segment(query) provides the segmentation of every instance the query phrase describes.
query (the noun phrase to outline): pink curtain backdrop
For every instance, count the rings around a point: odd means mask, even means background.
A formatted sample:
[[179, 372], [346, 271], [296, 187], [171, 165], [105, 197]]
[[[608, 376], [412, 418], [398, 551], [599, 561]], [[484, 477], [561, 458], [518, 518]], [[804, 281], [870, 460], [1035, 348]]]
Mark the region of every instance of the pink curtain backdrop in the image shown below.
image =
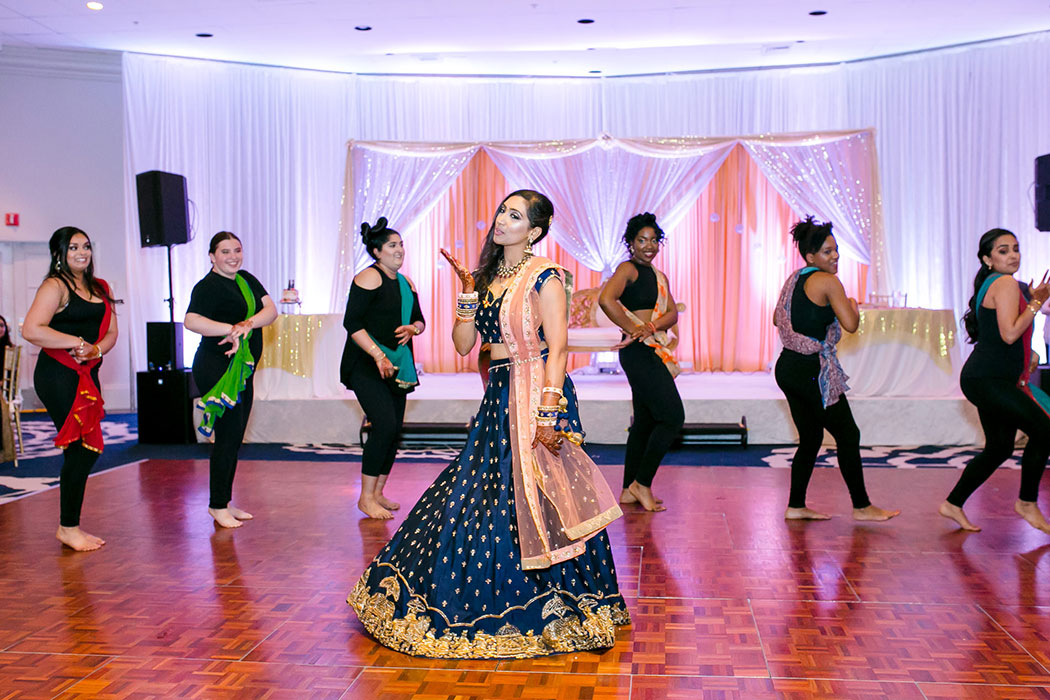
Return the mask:
[[[473, 267], [497, 204], [510, 191], [529, 184], [551, 195], [556, 210], [551, 234], [537, 249], [574, 273], [576, 290], [597, 286], [626, 255], [621, 239], [624, 223], [635, 212], [654, 211], [668, 235], [665, 250], [655, 263], [667, 272], [675, 299], [688, 307], [680, 323], [679, 362], [698, 371], [766, 371], [776, 351], [771, 315], [777, 292], [788, 273], [801, 264], [787, 233], [792, 222], [807, 213], [835, 223], [841, 251], [840, 276], [849, 293], [863, 301], [870, 261], [876, 290], [885, 276], [877, 166], [871, 131], [766, 136], [749, 139], [599, 139], [534, 143], [472, 144], [350, 143], [336, 278], [346, 290], [354, 272], [365, 265], [353, 222], [385, 216], [401, 231], [409, 251], [404, 270], [416, 284], [430, 329], [415, 345], [426, 372], [475, 371], [476, 355], [460, 358], [450, 343], [453, 301], [459, 284], [438, 253], [443, 246]], [[577, 354], [569, 369], [588, 363], [590, 357]]]

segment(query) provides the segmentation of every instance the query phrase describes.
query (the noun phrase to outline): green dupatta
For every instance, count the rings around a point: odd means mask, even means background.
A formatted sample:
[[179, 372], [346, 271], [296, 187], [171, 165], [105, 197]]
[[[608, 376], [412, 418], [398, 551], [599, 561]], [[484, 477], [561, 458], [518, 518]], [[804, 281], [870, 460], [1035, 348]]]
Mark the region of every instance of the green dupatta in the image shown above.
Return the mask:
[[[196, 406], [202, 410], [204, 414], [198, 430], [204, 437], [210, 437], [214, 430], [215, 422], [225, 413], [226, 409], [234, 407], [238, 402], [240, 394], [245, 388], [248, 380], [254, 370], [255, 362], [250, 350], [248, 341], [254, 331], [250, 331], [240, 339], [238, 348], [232, 357], [226, 371], [215, 385], [197, 400]], [[234, 278], [243, 296], [247, 306], [246, 320], [256, 313], [256, 301], [247, 282], [239, 272]]]
[[[377, 342], [376, 343], [398, 371], [394, 378], [398, 387], [404, 390], [408, 390], [418, 384], [418, 379], [414, 366], [414, 360], [412, 352], [407, 343], [403, 345], [397, 345], [396, 349], [391, 349]], [[397, 279], [399, 284], [401, 299], [401, 325], [410, 325], [414, 298], [411, 288], [405, 276], [397, 272]]]

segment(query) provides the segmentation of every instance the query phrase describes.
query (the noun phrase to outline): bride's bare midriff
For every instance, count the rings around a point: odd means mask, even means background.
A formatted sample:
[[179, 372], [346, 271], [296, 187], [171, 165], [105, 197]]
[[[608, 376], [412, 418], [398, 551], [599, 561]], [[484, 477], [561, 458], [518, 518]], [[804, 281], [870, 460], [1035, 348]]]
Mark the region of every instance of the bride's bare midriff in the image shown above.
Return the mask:
[[[490, 356], [490, 360], [494, 360], [507, 359], [509, 356], [509, 352], [504, 344], [492, 344], [489, 346]], [[541, 341], [540, 346], [541, 351], [547, 349], [547, 344]]]

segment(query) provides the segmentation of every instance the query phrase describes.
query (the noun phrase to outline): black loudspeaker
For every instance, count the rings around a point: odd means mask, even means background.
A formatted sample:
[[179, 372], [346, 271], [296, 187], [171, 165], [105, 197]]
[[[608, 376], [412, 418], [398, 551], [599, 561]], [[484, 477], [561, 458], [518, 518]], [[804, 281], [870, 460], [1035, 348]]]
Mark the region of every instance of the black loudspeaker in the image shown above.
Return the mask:
[[188, 201], [186, 195], [186, 177], [179, 175], [158, 171], [149, 171], [136, 175], [141, 244], [143, 247], [154, 246], [168, 246], [186, 243], [190, 240], [189, 227]]
[[1050, 154], [1046, 154], [1035, 159], [1035, 210], [1036, 228], [1041, 231], [1050, 231]]
[[199, 395], [189, 370], [137, 372], [138, 426], [140, 444], [192, 444], [196, 442], [195, 429], [193, 422], [193, 401]]
[[176, 322], [147, 322], [147, 361], [149, 370], [183, 370], [183, 324]]

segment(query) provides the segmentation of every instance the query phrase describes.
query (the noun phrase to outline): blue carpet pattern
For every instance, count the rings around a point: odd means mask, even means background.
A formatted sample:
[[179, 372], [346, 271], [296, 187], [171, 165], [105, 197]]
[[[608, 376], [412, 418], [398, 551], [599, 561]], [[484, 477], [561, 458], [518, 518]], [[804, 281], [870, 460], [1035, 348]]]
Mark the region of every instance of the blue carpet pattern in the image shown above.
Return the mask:
[[[61, 465], [60, 450], [53, 446], [55, 427], [43, 414], [26, 414], [23, 419], [24, 450], [18, 469], [10, 462], [0, 464], [0, 503], [18, 498], [56, 486]], [[106, 448], [93, 473], [145, 459], [207, 460], [210, 448], [207, 444], [175, 445], [142, 445], [138, 443], [136, 414], [115, 414], [107, 417], [103, 424]], [[671, 452], [665, 462], [667, 466], [683, 467], [696, 466], [789, 468], [795, 449], [793, 445], [751, 445], [747, 447], [705, 445], [684, 447]], [[935, 468], [962, 469], [978, 451], [975, 447], [922, 446], [918, 447], [870, 447], [861, 449], [864, 466], [868, 468]], [[240, 452], [242, 461], [360, 462], [362, 449], [357, 445], [321, 444], [246, 444]], [[448, 462], [458, 454], [460, 445], [438, 445], [402, 448], [398, 455], [398, 462]], [[596, 463], [603, 465], [623, 464], [624, 445], [587, 445], [587, 450]], [[817, 462], [817, 468], [836, 468], [835, 450], [823, 450]], [[1009, 469], [1020, 469], [1020, 451], [1003, 466]]]

